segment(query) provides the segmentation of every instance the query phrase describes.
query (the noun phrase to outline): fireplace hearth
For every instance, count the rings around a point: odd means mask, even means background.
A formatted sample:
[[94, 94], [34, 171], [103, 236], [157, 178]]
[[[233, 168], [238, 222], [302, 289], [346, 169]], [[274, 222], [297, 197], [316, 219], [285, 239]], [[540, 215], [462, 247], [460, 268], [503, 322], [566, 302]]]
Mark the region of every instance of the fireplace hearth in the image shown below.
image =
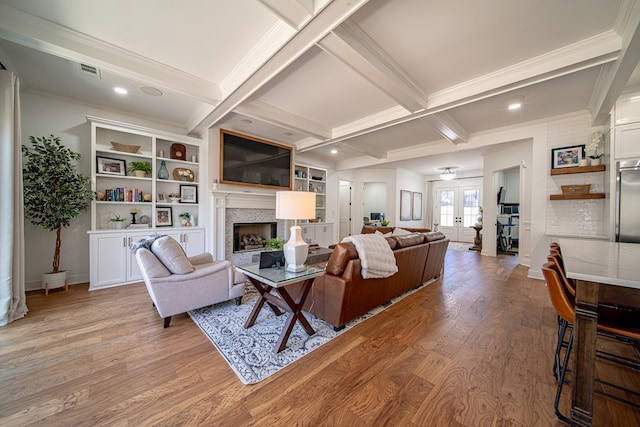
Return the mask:
[[253, 222], [249, 223], [233, 223], [233, 253], [259, 250], [263, 248], [267, 239], [273, 238], [277, 237], [277, 222]]

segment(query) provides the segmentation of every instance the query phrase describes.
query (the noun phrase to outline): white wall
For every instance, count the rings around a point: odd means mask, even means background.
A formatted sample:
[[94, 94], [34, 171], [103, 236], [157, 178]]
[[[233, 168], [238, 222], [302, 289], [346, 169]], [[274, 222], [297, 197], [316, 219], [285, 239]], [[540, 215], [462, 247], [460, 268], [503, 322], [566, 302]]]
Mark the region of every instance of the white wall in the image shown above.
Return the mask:
[[[46, 136], [53, 134], [59, 137], [64, 145], [81, 154], [79, 165], [79, 171], [89, 177], [91, 149], [90, 127], [85, 116], [90, 115], [154, 128], [184, 134], [184, 131], [161, 124], [147, 121], [121, 114], [107, 111], [57, 98], [31, 93], [21, 93], [21, 125], [23, 144], [29, 144], [29, 136]], [[89, 241], [87, 232], [90, 228], [90, 213], [88, 211], [70, 223], [70, 227], [62, 229], [61, 268], [68, 271], [69, 284], [89, 282]], [[27, 290], [41, 289], [41, 273], [51, 271], [55, 241], [55, 234], [25, 221], [25, 280]], [[110, 260], [104, 260], [107, 264]]]

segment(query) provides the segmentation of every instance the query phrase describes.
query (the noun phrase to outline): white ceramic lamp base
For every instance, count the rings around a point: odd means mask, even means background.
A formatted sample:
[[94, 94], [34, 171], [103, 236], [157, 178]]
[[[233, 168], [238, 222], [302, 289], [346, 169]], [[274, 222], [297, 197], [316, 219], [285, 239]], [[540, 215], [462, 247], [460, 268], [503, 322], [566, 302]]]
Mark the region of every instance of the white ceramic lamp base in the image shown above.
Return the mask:
[[283, 248], [284, 256], [287, 263], [287, 267], [286, 270], [294, 272], [302, 271], [306, 268], [305, 263], [307, 259], [309, 246], [303, 241], [301, 233], [301, 226], [292, 226], [290, 230], [290, 238]]

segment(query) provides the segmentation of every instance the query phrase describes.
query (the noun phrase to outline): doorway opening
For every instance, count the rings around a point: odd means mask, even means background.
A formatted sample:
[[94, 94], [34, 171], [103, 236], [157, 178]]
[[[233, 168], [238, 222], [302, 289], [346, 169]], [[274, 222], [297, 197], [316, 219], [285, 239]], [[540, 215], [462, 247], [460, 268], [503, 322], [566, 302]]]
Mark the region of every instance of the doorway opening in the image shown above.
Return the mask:
[[339, 241], [348, 236], [351, 235], [352, 225], [352, 189], [353, 185], [351, 181], [341, 180], [339, 182]]

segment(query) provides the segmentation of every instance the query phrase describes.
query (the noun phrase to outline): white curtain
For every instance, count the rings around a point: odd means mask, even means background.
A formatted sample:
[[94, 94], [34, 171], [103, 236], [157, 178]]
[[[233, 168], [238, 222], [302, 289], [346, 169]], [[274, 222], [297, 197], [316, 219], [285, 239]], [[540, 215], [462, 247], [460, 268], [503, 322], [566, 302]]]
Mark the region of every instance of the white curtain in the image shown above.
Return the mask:
[[24, 221], [23, 210], [21, 137], [20, 124], [19, 81], [12, 71], [0, 70], [0, 219], [0, 286], [0, 327], [22, 317], [27, 313], [25, 287], [24, 256]]

